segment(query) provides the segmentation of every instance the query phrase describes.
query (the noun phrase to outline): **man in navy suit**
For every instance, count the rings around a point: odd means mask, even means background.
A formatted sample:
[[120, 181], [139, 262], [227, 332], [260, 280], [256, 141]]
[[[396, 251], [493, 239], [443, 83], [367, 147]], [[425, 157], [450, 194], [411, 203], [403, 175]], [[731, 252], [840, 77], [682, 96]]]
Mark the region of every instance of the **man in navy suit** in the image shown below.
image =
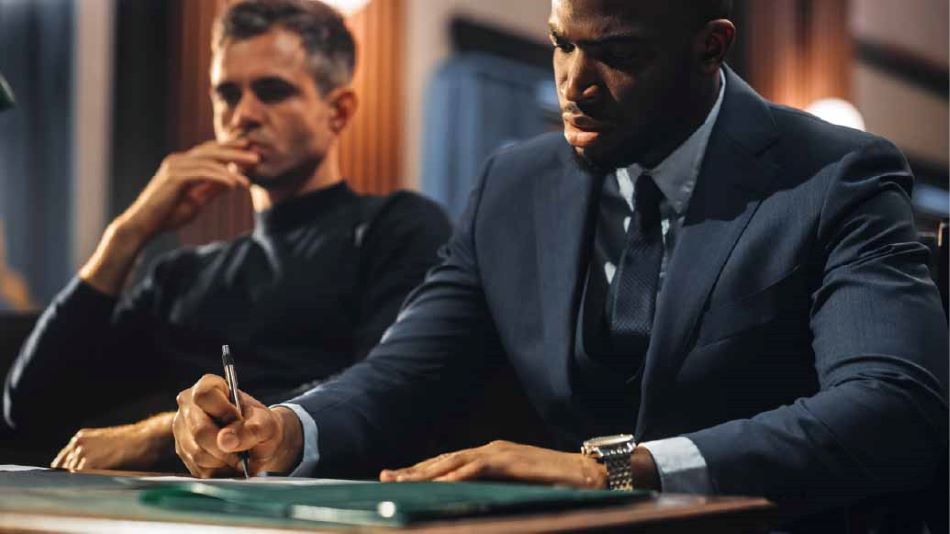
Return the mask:
[[180, 395], [175, 431], [179, 455], [196, 476], [211, 476], [238, 467], [237, 451], [250, 450], [252, 470], [324, 475], [388, 461], [448, 407], [478, 392], [488, 369], [507, 358], [533, 404], [558, 439], [557, 451], [504, 442], [447, 454], [404, 469], [382, 471], [384, 481], [497, 478], [592, 487], [643, 487], [667, 491], [763, 495], [778, 499], [807, 495], [846, 499], [919, 487], [930, 481], [947, 448], [947, 328], [936, 289], [927, 275], [927, 249], [917, 242], [909, 199], [913, 179], [899, 150], [881, 138], [828, 124], [804, 113], [765, 102], [722, 62], [736, 35], [726, 1], [553, 0], [550, 27], [565, 131], [503, 150], [490, 158], [443, 260], [414, 293], [371, 356], [335, 380], [285, 404], [268, 408], [244, 396], [244, 421], [237, 421], [222, 378], [207, 376]]

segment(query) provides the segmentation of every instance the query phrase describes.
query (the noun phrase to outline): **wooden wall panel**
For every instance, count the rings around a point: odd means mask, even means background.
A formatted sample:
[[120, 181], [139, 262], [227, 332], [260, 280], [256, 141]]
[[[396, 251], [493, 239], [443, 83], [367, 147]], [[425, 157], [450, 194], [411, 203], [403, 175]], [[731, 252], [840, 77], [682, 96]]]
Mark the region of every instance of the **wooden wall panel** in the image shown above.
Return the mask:
[[[360, 192], [387, 193], [403, 184], [401, 175], [403, 118], [401, 93], [403, 0], [375, 0], [347, 19], [358, 45], [357, 69], [353, 84], [360, 100], [360, 107], [352, 123], [340, 140], [342, 172], [352, 187]], [[233, 0], [175, 0], [176, 7], [171, 30], [176, 50], [169, 94], [172, 101], [170, 108], [178, 111], [172, 119], [173, 146], [182, 151], [213, 137], [212, 111], [209, 96], [210, 40], [213, 20], [218, 11]], [[249, 196], [245, 191], [224, 194], [193, 222], [179, 232], [183, 244], [195, 245], [232, 237], [248, 231], [253, 225], [253, 214]]]
[[851, 98], [851, 67], [853, 59], [853, 47], [848, 24], [848, 0], [749, 0], [744, 2], [743, 25], [740, 29], [740, 39], [744, 40], [746, 75], [750, 84], [766, 98], [782, 104], [803, 108], [818, 99], [828, 97]]
[[343, 173], [355, 189], [369, 193], [388, 193], [403, 184], [401, 179], [403, 118], [402, 101], [402, 56], [403, 0], [376, 0], [359, 12], [349, 17], [348, 22], [358, 44], [358, 65], [353, 85], [360, 98], [360, 106], [353, 123], [341, 138], [341, 164]]
[[[210, 44], [213, 20], [221, 8], [227, 4], [229, 0], [176, 0], [171, 29], [175, 70], [169, 94], [172, 102], [168, 109], [178, 110], [171, 128], [173, 137], [172, 144], [175, 150], [186, 150], [200, 143], [214, 138], [211, 103], [209, 97]], [[227, 192], [210, 205], [190, 224], [178, 231], [182, 244], [195, 245], [233, 237], [249, 230], [254, 223], [249, 195], [246, 191]]]

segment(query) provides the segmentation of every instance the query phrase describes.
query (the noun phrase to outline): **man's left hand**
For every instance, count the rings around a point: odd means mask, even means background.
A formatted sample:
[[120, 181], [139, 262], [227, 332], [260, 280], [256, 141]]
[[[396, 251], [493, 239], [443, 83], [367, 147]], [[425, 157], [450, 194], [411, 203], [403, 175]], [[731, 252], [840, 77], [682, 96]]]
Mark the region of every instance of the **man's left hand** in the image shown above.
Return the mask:
[[578, 453], [568, 453], [503, 441], [495, 441], [483, 446], [444, 454], [404, 469], [385, 470], [380, 473], [380, 480], [384, 482], [433, 481], [460, 481], [482, 479], [522, 481], [532, 483], [565, 485], [579, 488], [604, 489], [608, 486], [606, 468], [594, 460]]
[[149, 470], [157, 462], [172, 455], [174, 442], [171, 427], [172, 413], [164, 413], [133, 424], [102, 428], [84, 428], [77, 432], [51, 463], [51, 467], [76, 471], [100, 469]]

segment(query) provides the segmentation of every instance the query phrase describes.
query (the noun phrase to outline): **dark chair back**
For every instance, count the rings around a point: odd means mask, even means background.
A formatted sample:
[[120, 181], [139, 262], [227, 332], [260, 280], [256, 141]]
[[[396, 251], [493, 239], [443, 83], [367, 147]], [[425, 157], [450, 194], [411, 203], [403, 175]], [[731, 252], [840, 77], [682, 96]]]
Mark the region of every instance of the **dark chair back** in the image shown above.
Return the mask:
[[[5, 383], [6, 377], [12, 364], [16, 358], [22, 345], [32, 330], [38, 318], [39, 313], [23, 313], [2, 311], [0, 315], [0, 378]], [[41, 444], [19, 438], [15, 434], [6, 424], [5, 420], [0, 416], [0, 464], [46, 465], [51, 458], [48, 444]]]
[[23, 343], [32, 330], [39, 316], [38, 312], [34, 313], [4, 312], [0, 313], [0, 372], [4, 376], [18, 353]]

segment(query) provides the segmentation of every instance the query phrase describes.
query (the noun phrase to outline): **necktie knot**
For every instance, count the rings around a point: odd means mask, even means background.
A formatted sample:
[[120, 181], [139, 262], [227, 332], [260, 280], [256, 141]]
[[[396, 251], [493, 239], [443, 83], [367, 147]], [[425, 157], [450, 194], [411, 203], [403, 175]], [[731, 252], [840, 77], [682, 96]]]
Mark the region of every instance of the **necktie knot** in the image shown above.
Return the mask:
[[657, 227], [660, 223], [660, 203], [663, 197], [662, 193], [651, 175], [644, 173], [638, 179], [634, 194], [635, 196], [634, 203], [636, 212], [643, 230], [649, 230]]

